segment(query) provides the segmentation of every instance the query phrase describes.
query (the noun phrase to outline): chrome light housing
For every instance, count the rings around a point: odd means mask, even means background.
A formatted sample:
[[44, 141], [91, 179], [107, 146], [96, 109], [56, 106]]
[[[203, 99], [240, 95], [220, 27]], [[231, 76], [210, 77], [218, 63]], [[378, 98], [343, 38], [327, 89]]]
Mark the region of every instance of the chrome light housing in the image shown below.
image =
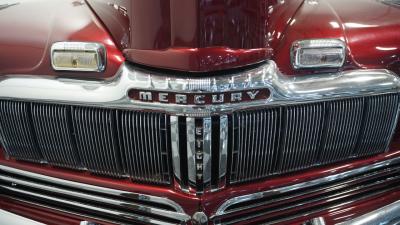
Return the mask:
[[336, 39], [311, 39], [309, 40], [300, 40], [293, 43], [291, 51], [291, 58], [292, 64], [295, 69], [320, 68], [338, 68], [342, 67], [345, 61], [346, 55], [346, 45], [343, 41]]
[[97, 72], [101, 72], [105, 70], [106, 64], [106, 50], [104, 45], [98, 43], [82, 42], [57, 42], [52, 45], [51, 52], [51, 60], [53, 69], [59, 71], [76, 71]]

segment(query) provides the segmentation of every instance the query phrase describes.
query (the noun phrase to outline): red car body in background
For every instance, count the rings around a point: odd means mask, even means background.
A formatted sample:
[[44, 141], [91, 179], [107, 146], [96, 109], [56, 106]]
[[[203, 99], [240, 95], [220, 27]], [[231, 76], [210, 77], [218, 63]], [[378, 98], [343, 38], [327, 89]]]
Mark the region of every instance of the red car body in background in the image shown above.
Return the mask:
[[[129, 62], [143, 70], [169, 75], [189, 77], [194, 79], [250, 70], [270, 60], [275, 62], [279, 71], [289, 77], [304, 77], [322, 74], [332, 74], [360, 70], [385, 69], [400, 75], [400, 1], [360, 0], [294, 0], [290, 1], [270, 0], [119, 0], [112, 1], [94, 0], [80, 1], [66, 0], [62, 1], [40, 0], [13, 0], [8, 8], [0, 8], [0, 79], [15, 76], [30, 76], [99, 81], [113, 80], [123, 64]], [[157, 185], [97, 175], [86, 171], [77, 171], [49, 165], [16, 160], [3, 154], [0, 159], [0, 165], [72, 181], [136, 193], [166, 198], [174, 201], [191, 217], [198, 212], [204, 213], [211, 224], [218, 223], [212, 219], [224, 203], [233, 198], [272, 190], [342, 173], [400, 157], [399, 136], [397, 130], [388, 150], [370, 156], [346, 160], [237, 184], [227, 184], [221, 189], [200, 194], [182, 191], [176, 179], [169, 185]], [[271, 221], [284, 224], [300, 224], [322, 216], [327, 224], [345, 222], [400, 200], [400, 189], [394, 188], [361, 200], [352, 199], [353, 195], [368, 195], [362, 190], [353, 190], [348, 196], [344, 193], [337, 198], [349, 199], [336, 205], [329, 203], [337, 201], [335, 196], [325, 200], [243, 220], [237, 224], [255, 224]], [[52, 68], [50, 50], [54, 42], [94, 42], [103, 44], [107, 52], [107, 68], [102, 72], [85, 72], [57, 71]], [[291, 50], [293, 42], [308, 39], [338, 39], [346, 43], [346, 57], [343, 67], [337, 68], [295, 69], [291, 63]], [[0, 199], [0, 208], [48, 224], [77, 224], [82, 221], [91, 221], [103, 224], [111, 223], [88, 216], [69, 213], [20, 201], [3, 196]], [[305, 213], [298, 213], [310, 206], [324, 210], [310, 210]], [[288, 220], [271, 219], [280, 217]], [[193, 218], [193, 223], [200, 222]]]

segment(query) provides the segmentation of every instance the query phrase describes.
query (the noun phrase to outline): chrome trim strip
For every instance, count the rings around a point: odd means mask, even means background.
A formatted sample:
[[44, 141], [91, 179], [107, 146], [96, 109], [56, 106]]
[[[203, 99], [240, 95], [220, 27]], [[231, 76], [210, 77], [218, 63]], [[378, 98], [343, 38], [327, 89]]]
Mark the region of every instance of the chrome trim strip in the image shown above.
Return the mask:
[[174, 175], [179, 179], [181, 179], [180, 162], [180, 155], [179, 148], [180, 150], [179, 143], [179, 126], [178, 117], [176, 116], [171, 116], [170, 119], [171, 139], [171, 143], [172, 159]]
[[63, 205], [67, 205], [71, 207], [76, 207], [94, 211], [98, 213], [103, 213], [123, 218], [128, 219], [132, 219], [147, 223], [162, 225], [166, 224], [171, 225], [173, 225], [173, 223], [166, 223], [165, 221], [161, 221], [142, 216], [136, 215], [133, 213], [120, 212], [116, 210], [106, 209], [87, 204], [81, 203], [76, 201], [66, 200], [62, 199], [35, 193], [28, 191], [21, 190], [17, 188], [10, 187], [6, 187], [2, 185], [0, 185], [0, 189], [5, 189], [9, 191], [15, 192], [23, 195], [27, 195], [33, 197], [50, 201], [56, 202]]
[[[27, 187], [34, 188], [38, 190], [42, 190], [66, 196], [72, 196], [84, 200], [88, 200], [93, 202], [104, 203], [111, 205], [118, 206], [132, 210], [136, 210], [156, 215], [160, 215], [168, 218], [177, 219], [185, 222], [188, 218], [186, 214], [180, 213], [175, 213], [170, 211], [157, 208], [156, 207], [152, 208], [131, 202], [108, 198], [85, 193], [83, 192], [66, 190], [54, 186], [42, 184], [38, 184], [36, 183], [10, 177], [2, 175], [0, 175], [0, 181], [3, 181], [11, 183], [15, 186], [20, 185]], [[9, 188], [4, 185], [0, 185], [1, 188]]]
[[311, 187], [317, 185], [321, 185], [338, 179], [342, 179], [357, 175], [372, 170], [377, 169], [388, 166], [393, 164], [400, 163], [400, 158], [395, 158], [380, 162], [370, 165], [351, 170], [341, 173], [313, 180], [293, 185], [278, 188], [261, 192], [235, 197], [228, 200], [221, 205], [213, 216], [211, 217], [212, 219], [219, 216], [223, 216], [232, 213], [234, 213], [226, 211], [229, 207], [237, 204], [242, 203], [249, 201], [263, 198], [268, 196], [285, 193], [290, 191], [294, 191], [299, 189]]
[[[8, 173], [31, 178], [32, 179], [36, 179], [41, 181], [54, 183], [60, 185], [72, 188], [82, 189], [83, 190], [97, 193], [102, 194], [112, 195], [117, 197], [119, 196], [151, 203], [158, 203], [167, 206], [172, 207], [176, 212], [182, 214], [186, 214], [182, 207], [170, 199], [142, 194], [125, 191], [108, 188], [91, 185], [52, 177], [30, 172], [13, 168], [8, 166], [0, 165], [0, 170]], [[188, 216], [185, 217], [189, 220], [191, 218]]]
[[219, 179], [221, 179], [226, 176], [228, 151], [228, 116], [223, 114], [220, 118], [220, 139], [219, 146], [220, 144], [219, 155]]
[[[136, 68], [128, 64], [124, 64], [116, 76], [110, 80], [96, 81], [90, 81], [26, 75], [22, 76], [3, 76], [0, 81], [0, 98], [7, 99], [62, 103], [76, 105], [88, 105], [113, 108], [128, 108], [163, 111], [176, 115], [186, 115], [207, 116], [211, 113], [229, 112], [254, 107], [264, 107], [272, 105], [293, 104], [312, 101], [324, 101], [332, 99], [361, 96], [375, 94], [400, 92], [400, 80], [395, 73], [385, 70], [355, 70], [342, 72], [335, 74], [320, 74], [298, 77], [282, 75], [273, 61], [268, 61], [260, 67], [231, 75], [218, 76], [211, 78], [202, 78], [196, 79], [188, 77], [167, 76], [160, 74], [153, 74]], [[230, 103], [211, 105], [188, 105], [145, 102], [131, 100], [128, 95], [129, 89], [138, 89], [142, 90], [174, 92], [182, 94], [187, 93], [218, 93], [232, 91], [241, 91], [259, 88], [270, 88], [271, 94], [268, 100], [257, 100], [248, 102]]]
[[211, 131], [212, 133], [212, 121], [211, 117], [208, 117], [203, 119], [203, 183], [207, 185], [211, 182], [211, 172], [212, 156], [211, 151], [212, 145], [211, 147], [212, 136]]
[[196, 127], [195, 126], [195, 118], [187, 117], [186, 120], [187, 141], [187, 157], [188, 177], [189, 181], [193, 184], [196, 184], [196, 170], [197, 172], [196, 165], [196, 152], [195, 143], [196, 145], [195, 131]]
[[400, 219], [400, 201], [397, 201], [393, 203], [381, 208], [371, 212], [364, 215], [348, 221], [337, 224], [339, 225], [365, 225], [386, 224], [398, 224], [398, 223]]

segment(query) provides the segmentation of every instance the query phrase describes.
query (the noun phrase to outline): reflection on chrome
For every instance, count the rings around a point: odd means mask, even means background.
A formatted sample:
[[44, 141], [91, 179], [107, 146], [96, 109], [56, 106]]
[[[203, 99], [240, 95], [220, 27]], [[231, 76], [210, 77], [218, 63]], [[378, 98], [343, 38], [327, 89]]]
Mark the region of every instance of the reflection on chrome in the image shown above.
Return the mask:
[[[50, 77], [21, 75], [5, 76], [0, 80], [0, 99], [10, 99], [62, 103], [76, 105], [89, 105], [103, 107], [113, 107], [162, 111], [177, 115], [208, 115], [216, 113], [227, 112], [249, 108], [281, 105], [320, 101], [376, 94], [400, 92], [400, 80], [396, 74], [387, 70], [356, 70], [340, 72], [335, 74], [320, 74], [305, 76], [288, 76], [281, 74], [273, 61], [269, 61], [264, 64], [248, 71], [234, 74], [202, 78], [167, 76], [146, 71], [136, 68], [128, 64], [124, 64], [116, 76], [110, 80], [94, 81], [67, 79]], [[271, 94], [269, 98], [246, 102], [200, 105], [187, 105], [170, 103], [166, 104], [162, 103], [135, 101], [128, 96], [128, 91], [135, 88], [146, 91], [160, 91], [181, 94], [189, 94], [237, 92], [262, 88], [270, 89]]]

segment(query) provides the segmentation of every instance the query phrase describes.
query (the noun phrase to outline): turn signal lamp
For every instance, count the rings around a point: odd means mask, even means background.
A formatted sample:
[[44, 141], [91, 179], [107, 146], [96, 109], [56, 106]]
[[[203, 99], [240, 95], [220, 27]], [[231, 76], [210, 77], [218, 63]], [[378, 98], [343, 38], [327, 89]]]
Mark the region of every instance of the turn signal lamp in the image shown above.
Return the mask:
[[342, 67], [345, 61], [346, 53], [346, 46], [344, 42], [340, 40], [336, 39], [313, 39], [311, 40], [302, 40], [294, 42], [292, 46], [291, 52], [291, 56], [292, 64], [295, 69], [320, 68], [338, 68]]
[[106, 52], [105, 47], [101, 44], [97, 43], [79, 42], [57, 42], [52, 45], [51, 52], [51, 60], [53, 69], [59, 71], [76, 71], [97, 72], [101, 72], [105, 70], [106, 64]]

